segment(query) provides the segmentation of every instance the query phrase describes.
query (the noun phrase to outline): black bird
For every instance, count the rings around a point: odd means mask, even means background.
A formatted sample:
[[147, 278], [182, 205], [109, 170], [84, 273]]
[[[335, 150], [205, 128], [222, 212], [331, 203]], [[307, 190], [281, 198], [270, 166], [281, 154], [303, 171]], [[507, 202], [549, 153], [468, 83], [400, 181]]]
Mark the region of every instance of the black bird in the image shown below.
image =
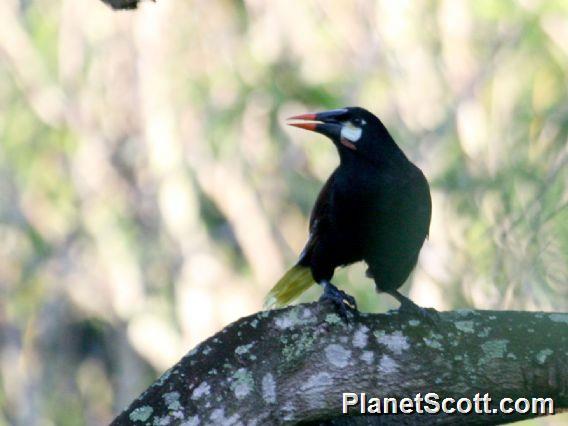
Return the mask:
[[282, 306], [292, 301], [315, 282], [322, 284], [324, 291], [322, 297], [335, 303], [345, 318], [348, 307], [356, 310], [356, 303], [353, 297], [336, 288], [331, 282], [336, 267], [364, 260], [368, 266], [367, 276], [374, 279], [377, 291], [390, 294], [401, 303], [400, 308], [433, 319], [433, 314], [417, 305], [398, 291], [416, 264], [421, 247], [428, 234], [431, 215], [431, 199], [428, 182], [420, 169], [411, 162], [397, 145], [379, 118], [361, 107], [349, 107], [318, 113], [301, 115], [289, 118], [298, 121], [289, 125], [320, 133], [331, 139], [339, 153], [340, 163], [322, 188], [311, 214], [309, 238], [295, 266], [284, 275], [269, 293], [266, 300], [267, 306]]

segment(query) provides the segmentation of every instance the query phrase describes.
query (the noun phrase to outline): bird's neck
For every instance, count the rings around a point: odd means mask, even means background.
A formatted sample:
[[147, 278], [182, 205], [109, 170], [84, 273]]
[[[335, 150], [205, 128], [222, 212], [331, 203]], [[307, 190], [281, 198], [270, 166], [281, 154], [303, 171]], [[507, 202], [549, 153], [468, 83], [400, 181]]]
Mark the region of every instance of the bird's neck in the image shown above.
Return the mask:
[[387, 170], [393, 168], [401, 169], [411, 164], [407, 157], [393, 140], [389, 139], [383, 141], [375, 146], [374, 152], [363, 155], [357, 152], [341, 146], [339, 147], [340, 167], [357, 169], [368, 165], [376, 167], [383, 170]]

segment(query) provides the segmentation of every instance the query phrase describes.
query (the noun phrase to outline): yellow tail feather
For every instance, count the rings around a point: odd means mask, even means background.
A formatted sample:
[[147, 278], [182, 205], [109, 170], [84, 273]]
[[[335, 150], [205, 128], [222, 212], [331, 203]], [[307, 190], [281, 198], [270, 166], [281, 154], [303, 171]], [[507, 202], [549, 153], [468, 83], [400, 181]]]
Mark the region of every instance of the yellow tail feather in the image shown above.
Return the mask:
[[265, 308], [281, 307], [286, 305], [298, 297], [314, 283], [310, 268], [298, 265], [296, 265], [287, 272], [276, 284], [270, 291], [266, 297], [265, 302]]

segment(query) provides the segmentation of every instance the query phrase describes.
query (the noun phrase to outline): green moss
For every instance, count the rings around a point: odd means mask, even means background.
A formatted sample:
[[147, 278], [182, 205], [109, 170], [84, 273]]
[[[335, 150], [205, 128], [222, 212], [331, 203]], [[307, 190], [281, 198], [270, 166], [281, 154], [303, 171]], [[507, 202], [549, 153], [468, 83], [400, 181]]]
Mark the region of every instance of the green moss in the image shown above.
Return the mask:
[[306, 323], [299, 316], [299, 308], [293, 308], [279, 316], [275, 318], [275, 324], [277, 328], [282, 329], [286, 329], [300, 325]]
[[241, 368], [232, 375], [231, 388], [238, 400], [245, 397], [253, 390], [254, 386], [254, 381], [251, 372], [244, 368]]
[[331, 314], [327, 314], [325, 320], [328, 324], [337, 325], [342, 323], [342, 321], [338, 314], [332, 313]]
[[473, 310], [469, 309], [459, 309], [455, 311], [457, 314], [463, 317], [468, 317], [476, 314], [477, 313]]
[[180, 392], [170, 392], [163, 395], [163, 398], [169, 410], [175, 411], [181, 409], [181, 405], [179, 401], [180, 396]]
[[434, 349], [438, 349], [438, 350], [442, 349], [442, 345], [437, 341], [433, 339], [423, 338], [424, 342], [426, 345], [427, 346]]
[[255, 344], [254, 342], [248, 344], [239, 346], [235, 349], [235, 353], [238, 355], [242, 355], [247, 354], [254, 345]]
[[373, 333], [374, 336], [377, 340], [381, 338], [386, 335], [386, 332], [382, 330], [375, 330]]
[[482, 348], [485, 354], [493, 358], [501, 358], [504, 356], [508, 342], [507, 340], [499, 339], [497, 340], [493, 340], [486, 342], [482, 344]]
[[495, 340], [491, 340], [486, 342], [481, 345], [484, 356], [480, 359], [480, 363], [488, 363], [495, 359], [504, 358], [506, 352], [508, 341], [503, 339], [499, 339]]
[[162, 386], [167, 379], [169, 378], [173, 371], [173, 368], [169, 368], [166, 372], [165, 371], [155, 384], [155, 386]]
[[198, 426], [200, 423], [199, 416], [196, 415], [189, 418], [184, 422], [183, 423], [184, 426]]
[[551, 321], [564, 323], [568, 324], [568, 314], [559, 313], [549, 314], [549, 318]]
[[428, 337], [433, 340], [442, 341], [444, 340], [444, 336], [438, 333], [432, 332], [434, 331], [430, 331]]
[[466, 320], [464, 321], [456, 321], [454, 325], [459, 330], [465, 333], [473, 333], [474, 331], [474, 322], [470, 320]]
[[138, 422], [136, 421], [144, 422], [149, 419], [153, 412], [153, 408], [147, 405], [143, 406], [142, 406], [135, 409], [130, 413], [129, 418], [132, 422]]
[[549, 356], [553, 354], [553, 351], [550, 349], [544, 349], [540, 351], [539, 351], [536, 357], [539, 364], [542, 365], [546, 362]]
[[191, 395], [191, 399], [194, 400], [198, 400], [205, 396], [208, 396], [210, 393], [210, 388], [209, 384], [205, 381], [204, 381], [195, 387]]
[[284, 359], [287, 365], [294, 362], [294, 361], [303, 357], [310, 349], [313, 345], [315, 341], [315, 337], [311, 334], [304, 334], [294, 335], [292, 341], [288, 344], [284, 346], [282, 353]]

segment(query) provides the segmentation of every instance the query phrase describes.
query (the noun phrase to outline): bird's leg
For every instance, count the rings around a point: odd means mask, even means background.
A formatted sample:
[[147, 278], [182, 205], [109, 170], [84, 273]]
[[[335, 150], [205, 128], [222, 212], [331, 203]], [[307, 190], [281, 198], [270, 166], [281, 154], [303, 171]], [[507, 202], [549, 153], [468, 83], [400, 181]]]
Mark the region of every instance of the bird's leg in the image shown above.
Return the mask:
[[322, 295], [319, 300], [321, 301], [328, 300], [332, 302], [338, 309], [341, 316], [345, 319], [347, 318], [347, 308], [357, 312], [357, 306], [355, 298], [340, 290], [329, 281], [328, 280], [324, 280], [319, 283], [323, 286], [324, 290]]
[[419, 306], [407, 297], [403, 295], [396, 290], [389, 292], [389, 294], [396, 298], [400, 303], [399, 311], [403, 313], [407, 313], [414, 316], [417, 316], [435, 325], [439, 320], [438, 312], [432, 308], [424, 308]]

